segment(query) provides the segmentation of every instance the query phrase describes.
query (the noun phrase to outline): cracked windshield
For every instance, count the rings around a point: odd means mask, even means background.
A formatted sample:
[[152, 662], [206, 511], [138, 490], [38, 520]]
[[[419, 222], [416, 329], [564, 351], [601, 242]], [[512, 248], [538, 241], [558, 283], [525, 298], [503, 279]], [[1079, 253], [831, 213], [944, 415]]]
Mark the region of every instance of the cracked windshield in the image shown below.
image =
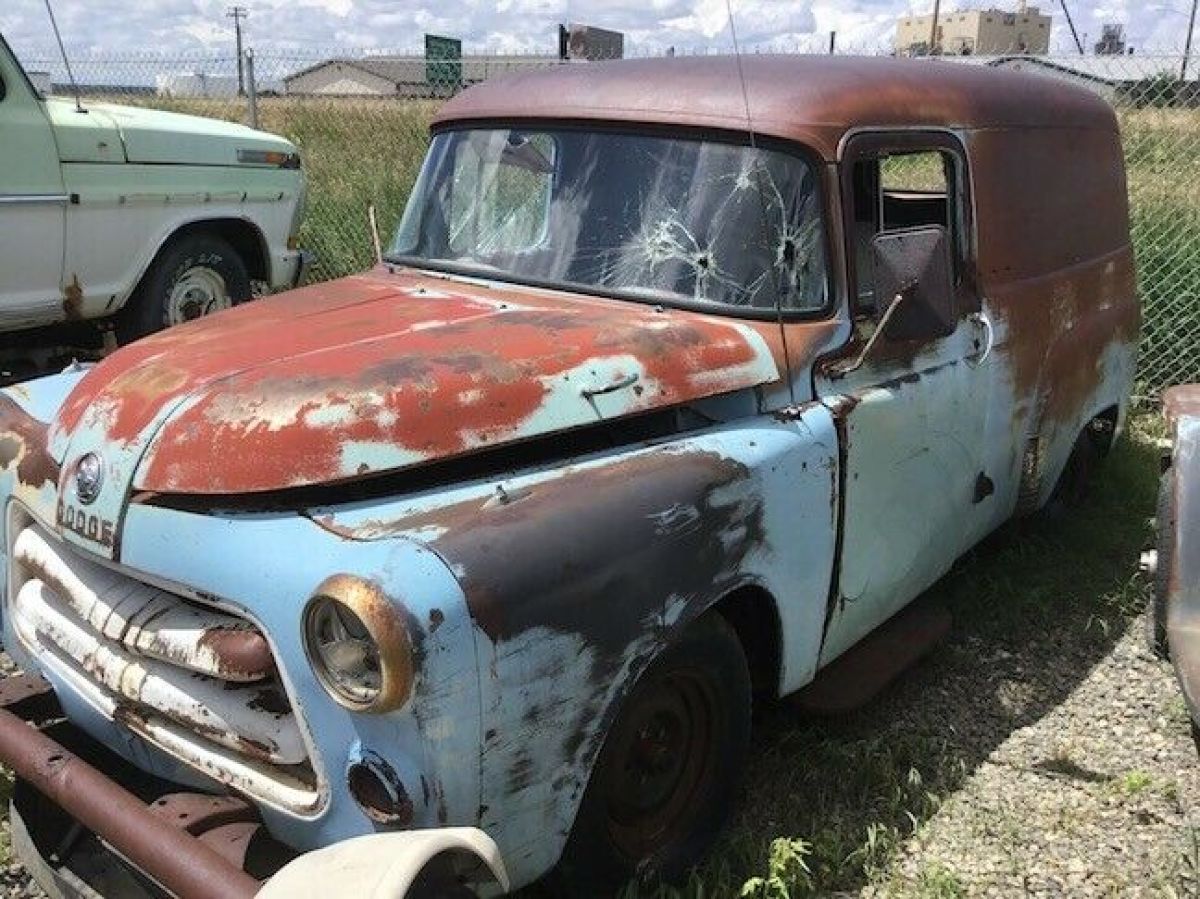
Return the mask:
[[827, 284], [821, 217], [814, 170], [803, 160], [790, 154], [736, 144], [645, 135], [575, 131], [487, 129], [448, 132], [436, 135], [388, 257], [405, 264], [431, 264], [521, 281], [574, 285], [663, 302], [686, 301], [763, 310], [815, 311], [825, 307]]

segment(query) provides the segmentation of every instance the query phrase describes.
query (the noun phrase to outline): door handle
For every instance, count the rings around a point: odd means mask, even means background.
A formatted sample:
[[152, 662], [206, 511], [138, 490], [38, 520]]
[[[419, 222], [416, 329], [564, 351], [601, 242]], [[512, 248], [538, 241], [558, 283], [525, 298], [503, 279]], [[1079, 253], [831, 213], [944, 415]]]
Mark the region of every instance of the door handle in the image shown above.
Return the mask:
[[994, 342], [994, 327], [986, 313], [981, 311], [971, 314], [968, 318], [972, 331], [973, 351], [965, 357], [968, 364], [974, 367], [980, 366], [989, 358]]

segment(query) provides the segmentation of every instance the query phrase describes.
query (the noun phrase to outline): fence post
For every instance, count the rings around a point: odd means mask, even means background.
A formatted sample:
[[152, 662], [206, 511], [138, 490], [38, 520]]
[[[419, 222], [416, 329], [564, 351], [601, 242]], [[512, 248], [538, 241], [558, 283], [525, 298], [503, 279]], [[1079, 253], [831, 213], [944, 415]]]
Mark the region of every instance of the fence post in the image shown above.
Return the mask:
[[247, 83], [248, 106], [249, 112], [249, 124], [251, 128], [259, 129], [259, 122], [257, 96], [257, 89], [254, 58], [254, 51], [248, 48], [245, 52], [245, 79]]

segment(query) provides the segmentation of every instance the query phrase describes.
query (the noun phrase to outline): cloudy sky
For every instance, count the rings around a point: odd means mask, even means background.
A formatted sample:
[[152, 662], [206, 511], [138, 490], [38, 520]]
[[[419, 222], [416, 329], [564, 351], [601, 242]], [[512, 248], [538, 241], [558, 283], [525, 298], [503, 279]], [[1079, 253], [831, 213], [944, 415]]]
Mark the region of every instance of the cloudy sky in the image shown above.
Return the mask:
[[[236, 0], [249, 9], [248, 40], [260, 53], [286, 51], [307, 54], [348, 47], [406, 50], [418, 46], [425, 31], [462, 37], [466, 50], [554, 52], [556, 24], [561, 21], [583, 22], [623, 30], [635, 52], [654, 52], [673, 45], [680, 49], [730, 48], [725, 0]], [[53, 0], [68, 46], [77, 52], [149, 51], [170, 53], [184, 50], [224, 52], [233, 39], [225, 0]], [[933, 0], [731, 0], [742, 44], [815, 49], [835, 29], [842, 46], [876, 46], [889, 41], [897, 14], [929, 11]], [[1179, 52], [1183, 46], [1189, 0], [1067, 0], [1080, 31], [1095, 41], [1104, 22], [1124, 22], [1132, 44], [1147, 51]], [[21, 56], [41, 55], [53, 40], [42, 0], [0, 0], [0, 29]], [[1043, 0], [1042, 6], [1055, 11], [1054, 46], [1066, 51], [1071, 39], [1055, 0]], [[943, 9], [985, 6], [1014, 7], [1016, 0], [943, 0]]]

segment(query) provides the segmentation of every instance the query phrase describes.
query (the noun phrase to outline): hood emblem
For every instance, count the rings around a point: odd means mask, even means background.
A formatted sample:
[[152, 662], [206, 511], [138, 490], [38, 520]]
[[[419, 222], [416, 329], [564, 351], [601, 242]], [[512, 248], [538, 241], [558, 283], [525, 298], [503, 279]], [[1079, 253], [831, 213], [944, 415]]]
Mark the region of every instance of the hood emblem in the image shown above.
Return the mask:
[[101, 490], [104, 477], [103, 462], [100, 456], [93, 451], [81, 456], [76, 465], [75, 472], [75, 491], [80, 502], [86, 505], [91, 504], [98, 496]]

